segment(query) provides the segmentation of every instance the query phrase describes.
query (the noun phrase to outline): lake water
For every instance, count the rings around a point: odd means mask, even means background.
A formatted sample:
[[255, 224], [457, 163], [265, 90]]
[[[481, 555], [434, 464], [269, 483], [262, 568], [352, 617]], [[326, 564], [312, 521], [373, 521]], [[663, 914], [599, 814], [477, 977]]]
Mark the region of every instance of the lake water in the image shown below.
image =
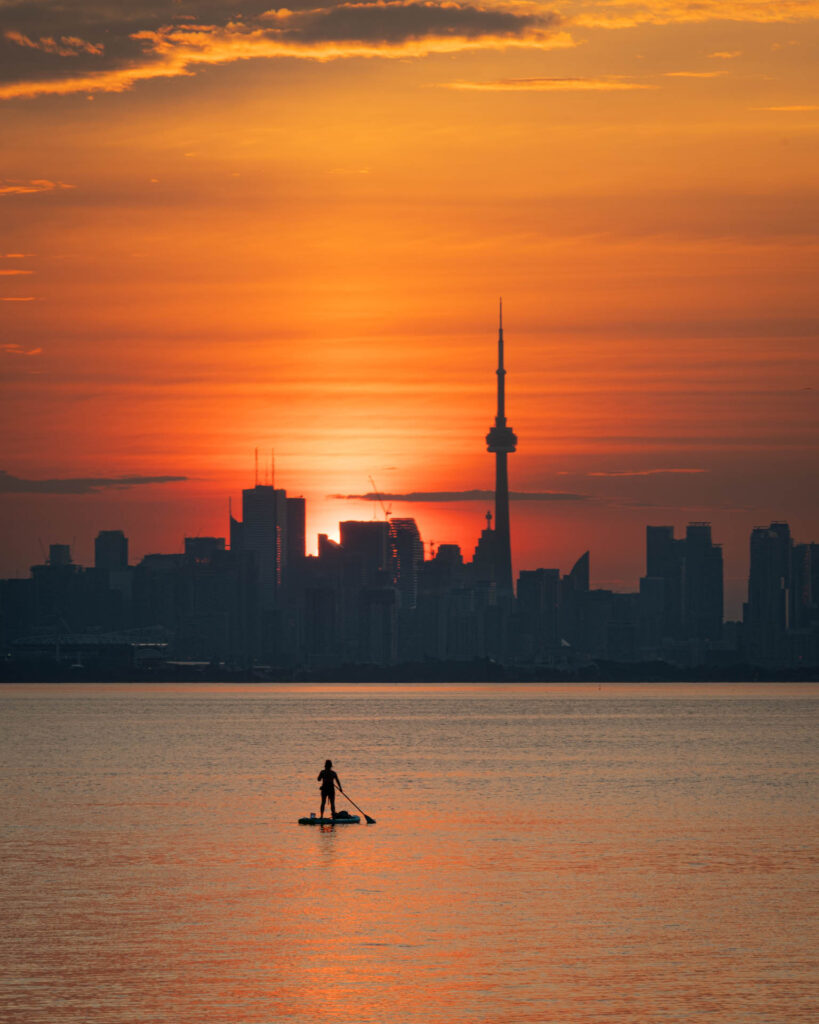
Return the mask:
[[[0, 1019], [6, 1024], [277, 1024], [283, 1022], [346, 1024], [475, 1024], [669, 1022], [812, 1024], [819, 1020], [817, 911], [819, 832], [817, 765], [818, 686], [622, 685], [618, 686], [0, 686], [0, 907]], [[315, 776], [330, 756], [344, 786], [376, 824], [321, 829], [297, 826], [297, 818], [319, 808]]]

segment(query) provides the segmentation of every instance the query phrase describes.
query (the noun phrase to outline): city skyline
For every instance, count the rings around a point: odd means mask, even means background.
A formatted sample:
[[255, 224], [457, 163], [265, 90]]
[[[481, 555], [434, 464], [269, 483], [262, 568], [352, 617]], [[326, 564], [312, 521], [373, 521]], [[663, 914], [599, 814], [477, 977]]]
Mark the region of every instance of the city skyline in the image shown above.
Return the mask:
[[184, 536], [184, 552], [154, 552], [131, 564], [128, 538], [121, 529], [100, 531], [95, 539], [93, 568], [76, 564], [67, 543], [51, 543], [44, 563], [31, 566], [29, 579], [0, 579], [0, 641], [17, 670], [62, 671], [69, 662], [75, 671], [141, 673], [158, 665], [211, 666], [214, 671], [275, 673], [346, 672], [351, 665], [428, 674], [431, 665], [486, 664], [517, 672], [560, 673], [573, 677], [615, 664], [651, 664], [660, 675], [680, 671], [811, 671], [819, 659], [819, 543], [794, 540], [788, 523], [777, 521], [751, 531], [749, 576], [741, 621], [726, 620], [723, 552], [708, 522], [689, 522], [683, 538], [670, 525], [645, 526], [645, 571], [638, 588], [623, 592], [592, 585], [590, 550], [583, 552], [567, 574], [552, 566], [521, 570], [515, 582], [512, 566], [508, 456], [517, 450], [518, 439], [507, 421], [502, 299], [498, 313], [495, 420], [484, 441], [495, 462], [494, 519], [490, 510], [474, 548], [444, 541], [426, 546], [414, 517], [392, 517], [391, 498], [375, 490], [358, 498], [377, 500], [381, 517], [338, 522], [338, 540], [319, 532], [315, 555], [307, 552], [307, 501], [277, 485], [274, 452], [260, 476], [259, 451], [254, 452], [254, 487], [243, 488], [240, 513], [229, 499], [227, 536]]
[[[493, 426], [486, 438], [487, 450], [495, 455], [495, 489], [482, 491], [475, 489], [458, 492], [418, 492], [403, 494], [377, 491], [375, 479], [368, 478], [373, 490], [359, 495], [326, 495], [327, 499], [344, 502], [354, 501], [372, 504], [372, 520], [388, 519], [394, 505], [412, 512], [414, 505], [490, 504], [494, 509], [494, 531], [491, 512], [485, 512], [487, 530], [493, 530], [492, 558], [495, 562], [499, 589], [513, 594], [517, 572], [513, 573], [512, 566], [518, 562], [511, 545], [510, 498], [522, 511], [528, 502], [579, 501], [584, 496], [559, 492], [541, 493], [509, 490], [506, 455], [516, 450], [517, 438], [506, 422], [506, 402], [503, 323], [503, 301], [501, 297], [498, 307], [496, 414]], [[129, 490], [133, 488], [187, 482], [184, 477], [158, 477], [59, 479], [46, 481], [16, 481], [3, 472], [9, 491], [41, 488], [41, 493], [73, 495], [87, 493], [95, 496], [109, 488]], [[258, 447], [254, 456], [254, 488], [261, 492], [275, 487], [275, 451], [271, 450], [269, 460], [264, 453], [260, 464]], [[736, 610], [747, 597], [747, 574], [740, 588], [734, 587], [726, 618], [742, 618]], [[241, 523], [234, 520], [229, 495], [228, 508], [230, 527], [228, 534], [231, 548], [241, 544]], [[437, 543], [457, 543], [467, 556], [471, 550], [469, 539], [464, 543], [463, 534], [458, 538], [442, 536]], [[627, 593], [633, 591], [639, 573], [631, 580], [618, 580], [611, 589]], [[305, 524], [303, 532], [307, 554], [318, 551], [318, 533], [311, 539]], [[340, 540], [343, 523], [340, 518], [335, 526], [325, 530], [325, 534]], [[62, 535], [57, 542], [65, 547], [77, 549], [77, 537], [68, 545]], [[611, 583], [595, 574], [594, 584], [605, 587]], [[428, 539], [424, 548], [432, 557], [435, 541]], [[82, 550], [88, 550], [91, 541], [89, 536], [78, 546]], [[221, 533], [217, 529], [195, 535], [207, 537]], [[138, 544], [135, 549], [141, 556], [151, 553]], [[675, 529], [675, 525], [659, 527], [648, 524], [647, 529]], [[537, 568], [524, 562], [519, 568], [525, 571]], [[38, 537], [41, 553], [45, 559], [45, 543]], [[28, 576], [28, 566], [24, 571], [16, 571], [18, 577]], [[182, 550], [181, 540], [172, 550]], [[186, 546], [189, 538], [187, 528], [184, 533]], [[568, 570], [567, 565], [558, 565], [558, 569]], [[569, 564], [573, 564], [577, 555], [576, 551]], [[302, 513], [306, 523], [310, 516]]]
[[51, 537], [69, 542], [86, 562], [98, 528], [125, 528], [137, 556], [180, 548], [184, 535], [222, 533], [227, 495], [237, 496], [253, 477], [253, 450], [276, 451], [278, 480], [308, 500], [308, 537], [336, 532], [340, 520], [369, 518], [374, 503], [354, 497], [378, 489], [398, 517], [417, 517], [426, 539], [468, 544], [482, 529], [494, 468], [474, 440], [485, 435], [496, 296], [506, 299], [507, 368], [517, 381], [508, 416], [525, 444], [513, 457], [511, 540], [515, 572], [550, 564], [565, 571], [589, 547], [596, 584], [627, 591], [641, 574], [644, 525], [710, 521], [724, 548], [727, 607], [738, 618], [748, 571], [750, 530], [783, 519], [798, 538], [819, 536], [816, 216], [818, 4], [632, 4], [574, 0], [526, 5], [377, 3], [276, 10], [255, 0], [238, 11], [221, 0], [76, 4], [37, 0], [0, 9], [0, 98], [5, 144], [0, 179], [0, 353], [2, 456], [0, 463], [0, 576], [25, 575]]
[[[406, 493], [375, 489], [357, 494], [325, 494], [319, 500], [319, 504], [335, 503], [339, 517], [331, 526], [322, 518], [320, 527], [311, 534], [309, 527], [305, 528], [307, 554], [317, 552], [317, 535], [322, 532], [338, 540], [342, 521], [351, 518], [347, 508], [363, 509], [373, 521], [385, 518], [385, 511], [395, 511], [398, 516], [419, 518], [426, 549], [441, 543], [456, 543], [469, 554], [485, 520], [490, 518], [487, 509], [494, 508], [495, 528], [505, 515], [497, 509], [514, 505], [514, 515], [505, 514], [506, 528], [512, 535], [523, 533], [516, 520], [520, 517], [531, 530], [533, 518], [547, 528], [553, 514], [551, 508], [564, 502], [571, 506], [588, 501], [589, 496], [570, 492], [531, 492], [509, 487], [505, 461], [506, 454], [514, 449], [518, 439], [506, 424], [504, 348], [501, 299], [497, 345], [497, 409], [494, 425], [487, 437], [487, 450], [495, 454], [495, 489], [467, 488], [461, 491], [418, 491]], [[139, 510], [140, 491], [190, 483], [187, 478], [174, 476], [58, 478], [41, 481], [15, 479], [5, 471], [0, 476], [0, 490], [8, 494], [40, 493], [54, 500], [59, 496], [85, 498], [87, 515], [92, 521], [94, 503], [108, 496], [106, 492], [126, 492], [116, 504], [123, 523], [133, 520], [126, 510], [129, 501]], [[106, 528], [97, 522], [90, 533], [69, 538], [64, 530], [38, 537], [38, 552], [44, 559], [46, 545], [52, 542], [66, 544], [79, 554], [78, 563], [89, 565], [93, 531]], [[742, 603], [747, 599], [748, 568], [743, 575], [726, 576], [726, 619], [740, 619]], [[632, 557], [634, 575], [613, 580], [598, 573], [593, 556], [593, 581], [596, 586], [608, 587], [617, 592], [632, 592], [645, 567]], [[545, 563], [567, 572], [583, 550], [594, 550], [593, 536], [573, 535], [574, 550], [563, 547], [563, 559]], [[182, 537], [191, 537], [191, 530], [185, 526], [176, 542], [152, 547], [137, 532], [128, 534], [135, 543], [132, 549], [138, 558], [157, 551], [182, 551]], [[262, 454], [261, 470], [258, 447], [255, 452], [253, 475], [255, 484], [274, 485], [276, 451], [272, 448], [268, 457]], [[535, 555], [523, 544], [521, 553], [509, 543], [509, 572], [516, 581], [519, 571], [536, 569]], [[225, 532], [220, 525], [226, 500], [231, 524], [230, 497], [222, 495], [218, 503], [221, 507], [217, 518], [211, 511], [207, 516], [211, 528], [195, 530], [193, 536], [211, 537]], [[437, 507], [448, 511], [452, 517], [441, 516], [438, 521], [445, 529], [454, 523], [452, 535], [441, 532], [434, 539], [425, 528], [426, 521], [437, 518], [428, 511]], [[29, 565], [37, 563], [36, 556], [25, 565], [18, 547], [13, 567], [6, 556], [6, 576], [27, 577]], [[749, 567], [748, 535], [762, 524], [754, 521], [744, 537], [745, 551], [732, 551], [734, 571], [740, 573], [743, 562]], [[699, 520], [678, 515], [667, 527], [673, 530]], [[644, 562], [644, 529], [655, 525], [644, 520], [640, 525], [640, 560]], [[504, 435], [507, 450], [498, 451], [493, 446], [498, 428]], [[663, 474], [661, 470], [635, 471], [635, 476], [651, 478]], [[668, 473], [682, 476], [698, 473], [688, 469], [668, 469]], [[316, 519], [308, 499], [306, 522], [316, 524]], [[163, 523], [153, 536], [168, 537]], [[496, 488], [499, 481], [507, 493], [506, 501]], [[784, 517], [773, 515], [770, 522], [783, 522]], [[158, 507], [162, 505], [161, 494], [153, 500]], [[296, 478], [294, 490], [304, 494]], [[377, 483], [370, 475], [369, 482], [374, 489]], [[728, 509], [733, 521], [737, 510]], [[194, 519], [203, 517], [201, 512], [194, 512]], [[501, 565], [506, 563], [506, 555], [501, 555]], [[466, 507], [471, 510], [465, 514], [458, 512]], [[122, 525], [111, 521], [108, 528]], [[500, 572], [505, 578], [508, 571], [504, 567]], [[540, 555], [544, 549], [540, 547], [534, 550]], [[468, 459], [474, 452], [463, 453]]]

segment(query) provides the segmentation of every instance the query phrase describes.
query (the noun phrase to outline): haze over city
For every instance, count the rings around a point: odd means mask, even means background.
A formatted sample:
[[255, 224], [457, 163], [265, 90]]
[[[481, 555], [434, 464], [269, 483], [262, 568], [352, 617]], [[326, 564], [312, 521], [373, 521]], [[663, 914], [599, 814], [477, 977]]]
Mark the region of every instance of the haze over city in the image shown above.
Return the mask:
[[254, 482], [253, 451], [276, 452], [276, 485], [306, 496], [308, 549], [343, 520], [372, 518], [376, 489], [396, 516], [415, 517], [424, 540], [474, 546], [495, 480], [483, 441], [492, 404], [496, 302], [504, 296], [510, 418], [521, 441], [510, 465], [513, 571], [550, 565], [566, 572], [590, 548], [593, 585], [629, 591], [643, 572], [645, 525], [708, 521], [725, 554], [726, 617], [737, 617], [746, 586], [750, 528], [786, 519], [795, 537], [817, 538], [816, 450], [816, 46], [819, 3], [765, 3], [349, 4], [275, 11], [267, 4], [128, 4], [3, 4], [0, 55], [3, 128], [0, 364], [4, 383], [0, 576], [25, 575], [50, 542], [71, 543], [76, 559], [88, 563], [98, 529], [124, 529], [134, 556], [181, 549], [184, 535], [223, 535], [227, 500]]

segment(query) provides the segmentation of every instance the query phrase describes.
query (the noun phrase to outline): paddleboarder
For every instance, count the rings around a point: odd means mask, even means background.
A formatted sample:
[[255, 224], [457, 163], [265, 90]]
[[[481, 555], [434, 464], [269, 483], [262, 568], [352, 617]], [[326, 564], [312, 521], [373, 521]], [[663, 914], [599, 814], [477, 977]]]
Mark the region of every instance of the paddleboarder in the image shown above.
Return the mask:
[[332, 762], [329, 758], [325, 763], [324, 769], [320, 771], [317, 777], [317, 781], [321, 783], [321, 806], [320, 817], [323, 818], [324, 814], [325, 803], [329, 800], [331, 812], [331, 817], [334, 819], [336, 815], [335, 808], [335, 789], [337, 784], [339, 791], [344, 793], [337, 775], [332, 766]]

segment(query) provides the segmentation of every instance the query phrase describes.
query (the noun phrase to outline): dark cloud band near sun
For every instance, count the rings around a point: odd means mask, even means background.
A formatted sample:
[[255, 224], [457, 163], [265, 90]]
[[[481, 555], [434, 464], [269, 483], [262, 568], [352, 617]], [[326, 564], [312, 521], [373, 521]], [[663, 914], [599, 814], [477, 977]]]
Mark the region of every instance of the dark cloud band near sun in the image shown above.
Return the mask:
[[[250, 59], [295, 58], [323, 61], [354, 57], [402, 58], [516, 46], [547, 48], [572, 45], [571, 39], [559, 29], [561, 20], [555, 12], [526, 12], [459, 2], [432, 3], [413, 0], [380, 0], [297, 10], [285, 8], [269, 10], [250, 17], [231, 17], [223, 23], [204, 24], [187, 20], [137, 27], [131, 20], [105, 26], [106, 41], [99, 41], [101, 25], [70, 26], [63, 12], [64, 31], [44, 33], [33, 24], [4, 24], [0, 65], [6, 68], [0, 88], [0, 99], [23, 98], [41, 95], [123, 91], [144, 80], [194, 74], [198, 68]], [[15, 8], [6, 11], [5, 22], [12, 22]], [[43, 13], [41, 25], [50, 23]]]
[[[327, 496], [334, 499], [349, 500], [439, 503], [494, 500], [494, 491], [482, 489], [396, 493], [335, 494]], [[557, 501], [588, 501], [589, 495], [565, 492], [510, 492], [510, 500], [521, 501], [552, 502]]]
[[0, 469], [0, 493], [5, 494], [17, 493], [60, 494], [64, 495], [93, 493], [108, 489], [125, 489], [140, 485], [161, 484], [186, 481], [187, 477], [181, 476], [135, 476], [116, 478], [59, 478], [36, 480], [20, 478]]
[[[547, 50], [578, 45], [570, 30], [620, 30], [639, 26], [712, 21], [759, 23], [789, 23], [819, 19], [819, 0], [705, 0], [693, 5], [684, 0], [580, 0], [568, 7], [556, 1], [561, 13], [540, 8], [534, 3], [471, 3], [464, 0], [375, 0], [306, 6], [297, 1], [291, 7], [271, 8], [261, 0], [242, 4], [242, 15], [223, 0], [178, 0], [169, 19], [169, 5], [158, 0], [134, 0], [126, 5], [116, 0], [93, 0], [67, 5], [51, 0], [8, 0], [0, 5], [0, 99], [28, 98], [44, 95], [124, 91], [145, 80], [193, 75], [205, 67], [245, 60], [287, 58], [326, 61], [348, 58], [408, 58], [468, 51], [522, 47]], [[447, 87], [483, 91], [622, 90], [652, 87], [613, 79], [563, 80], [541, 79], [525, 81], [455, 82]]]

